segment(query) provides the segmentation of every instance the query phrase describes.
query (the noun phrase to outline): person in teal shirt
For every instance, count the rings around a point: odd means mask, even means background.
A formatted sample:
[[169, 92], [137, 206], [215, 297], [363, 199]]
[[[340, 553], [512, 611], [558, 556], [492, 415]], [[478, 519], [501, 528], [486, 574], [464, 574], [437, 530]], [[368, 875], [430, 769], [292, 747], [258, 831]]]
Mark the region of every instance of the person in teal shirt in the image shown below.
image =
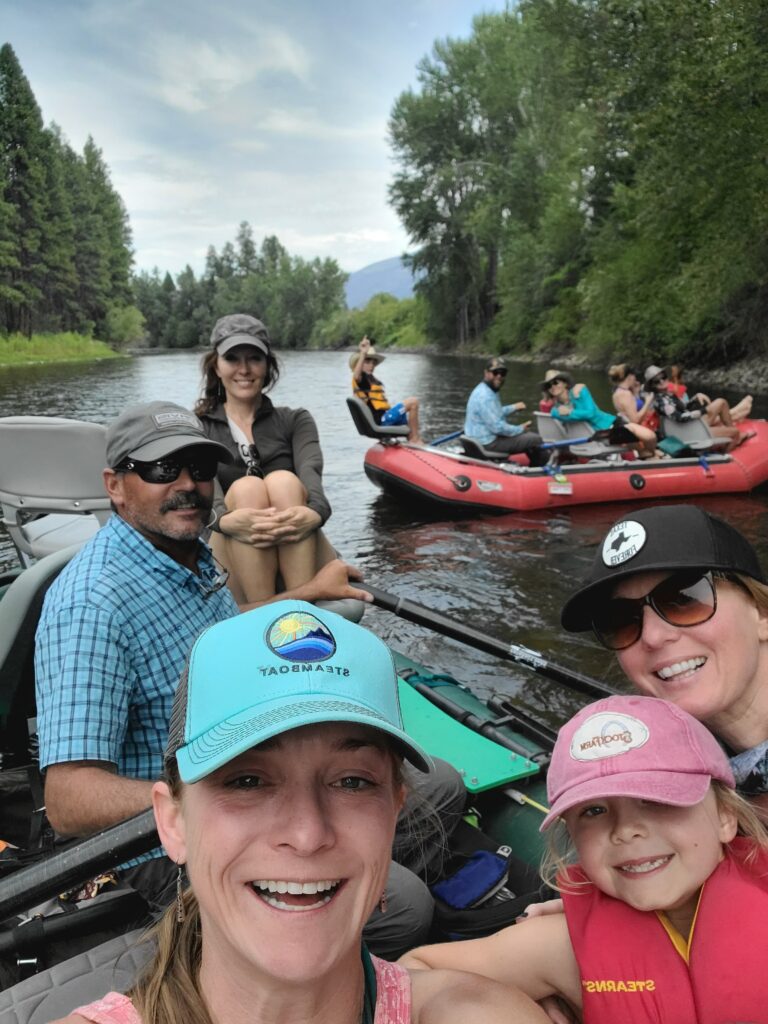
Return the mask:
[[605, 412], [597, 406], [587, 386], [582, 383], [574, 384], [572, 376], [566, 371], [548, 370], [542, 386], [547, 390], [554, 403], [551, 414], [556, 419], [585, 422], [597, 432], [608, 431], [607, 441], [611, 444], [640, 444], [641, 453], [651, 458], [655, 452], [656, 442], [656, 435], [651, 429], [640, 424], [627, 421], [625, 417]]

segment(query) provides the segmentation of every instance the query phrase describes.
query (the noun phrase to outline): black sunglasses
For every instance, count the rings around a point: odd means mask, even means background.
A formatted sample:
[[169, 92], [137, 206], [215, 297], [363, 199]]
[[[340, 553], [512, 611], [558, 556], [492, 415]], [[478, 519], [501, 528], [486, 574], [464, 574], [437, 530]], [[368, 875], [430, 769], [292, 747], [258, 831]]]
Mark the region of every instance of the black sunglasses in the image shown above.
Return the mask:
[[505, 369], [493, 369], [489, 372], [494, 376], [506, 377], [508, 371]]
[[179, 460], [170, 457], [149, 462], [137, 460], [126, 460], [115, 468], [115, 472], [134, 472], [145, 482], [155, 484], [166, 484], [175, 482], [185, 467], [194, 482], [209, 482], [215, 477], [218, 467], [218, 460], [213, 455], [200, 455]]
[[623, 650], [634, 644], [642, 634], [644, 609], [647, 604], [666, 623], [680, 627], [689, 627], [705, 623], [714, 616], [717, 606], [717, 598], [714, 574], [709, 571], [694, 570], [675, 574], [663, 580], [642, 598], [612, 598], [594, 613], [592, 619], [592, 628], [599, 642], [610, 650]]

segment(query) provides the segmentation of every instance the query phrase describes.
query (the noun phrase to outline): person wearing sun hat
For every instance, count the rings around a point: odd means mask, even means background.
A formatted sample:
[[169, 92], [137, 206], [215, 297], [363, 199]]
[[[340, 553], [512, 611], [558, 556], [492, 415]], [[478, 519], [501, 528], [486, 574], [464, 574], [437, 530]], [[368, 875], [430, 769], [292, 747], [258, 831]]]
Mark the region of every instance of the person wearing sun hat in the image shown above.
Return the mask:
[[364, 927], [376, 903], [383, 904], [394, 830], [408, 790], [403, 761], [428, 772], [431, 759], [405, 730], [399, 704], [397, 675], [391, 651], [374, 634], [327, 611], [294, 601], [276, 603], [211, 627], [195, 642], [176, 694], [165, 758], [165, 778], [152, 788], [155, 817], [165, 849], [178, 867], [176, 898], [154, 930], [156, 953], [128, 994], [109, 993], [58, 1024], [146, 1024], [238, 1020], [261, 1024], [282, 1020], [303, 1024], [417, 1024], [431, 1021], [458, 1024], [474, 1018], [496, 1024], [537, 1024], [547, 1019], [529, 998], [481, 979], [447, 972], [437, 979], [373, 957], [366, 946]]
[[499, 396], [508, 372], [507, 365], [503, 358], [495, 356], [486, 360], [482, 381], [472, 390], [467, 403], [463, 433], [492, 451], [514, 454], [525, 453], [531, 466], [543, 466], [547, 460], [547, 454], [541, 451], [542, 438], [538, 433], [528, 430], [529, 422], [520, 425], [508, 423], [508, 416], [524, 410], [527, 404], [522, 401], [503, 405]]
[[599, 544], [584, 583], [566, 600], [560, 621], [569, 632], [593, 631], [600, 642], [615, 652], [619, 665], [631, 683], [644, 694], [671, 700], [700, 720], [728, 747], [739, 791], [759, 803], [768, 805], [768, 584], [755, 550], [743, 534], [725, 520], [693, 504], [673, 504], [628, 511], [613, 525]]
[[568, 372], [555, 369], [547, 370], [542, 386], [548, 393], [553, 402], [551, 414], [555, 419], [584, 422], [597, 433], [605, 432], [608, 444], [637, 444], [643, 457], [652, 457], [656, 449], [656, 434], [649, 428], [629, 420], [624, 416], [605, 412], [597, 406], [587, 385], [583, 383], [574, 383], [573, 378]]
[[660, 417], [673, 422], [667, 431], [674, 438], [674, 422], [683, 423], [691, 420], [702, 419], [708, 426], [709, 433], [714, 437], [727, 438], [728, 444], [724, 451], [729, 452], [757, 434], [754, 430], [741, 431], [733, 422], [729, 405], [723, 397], [710, 401], [707, 396], [700, 394], [689, 400], [685, 401], [668, 389], [668, 372], [657, 365], [650, 365], [644, 372], [645, 389], [653, 395], [654, 407]]
[[422, 445], [419, 420], [419, 399], [410, 396], [392, 406], [387, 399], [382, 382], [372, 372], [386, 358], [377, 352], [371, 339], [365, 336], [359, 344], [358, 351], [351, 354], [349, 358], [349, 366], [352, 371], [352, 389], [354, 396], [367, 404], [376, 423], [385, 426], [409, 425], [408, 442], [415, 444]]

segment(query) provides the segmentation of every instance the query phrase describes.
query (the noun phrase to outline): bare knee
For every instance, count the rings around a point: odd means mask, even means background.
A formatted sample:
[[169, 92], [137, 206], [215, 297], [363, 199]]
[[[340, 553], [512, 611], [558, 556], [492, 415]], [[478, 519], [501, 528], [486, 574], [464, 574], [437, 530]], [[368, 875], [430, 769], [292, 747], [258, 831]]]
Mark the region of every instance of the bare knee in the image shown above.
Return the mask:
[[415, 397], [409, 397], [403, 400], [403, 405], [407, 412], [418, 410], [419, 404], [419, 400]]
[[280, 508], [287, 508], [306, 503], [308, 495], [306, 489], [300, 479], [292, 472], [285, 470], [277, 470], [267, 475], [264, 481], [270, 505]]
[[243, 476], [232, 483], [225, 496], [225, 502], [227, 509], [231, 511], [243, 508], [265, 508], [269, 506], [269, 497], [265, 483], [261, 478], [250, 476]]

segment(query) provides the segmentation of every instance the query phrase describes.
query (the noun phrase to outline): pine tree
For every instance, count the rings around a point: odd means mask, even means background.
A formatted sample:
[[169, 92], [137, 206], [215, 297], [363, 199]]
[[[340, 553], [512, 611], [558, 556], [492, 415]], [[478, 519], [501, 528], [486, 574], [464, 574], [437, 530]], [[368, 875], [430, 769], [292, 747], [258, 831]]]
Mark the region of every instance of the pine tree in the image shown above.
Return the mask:
[[45, 220], [45, 145], [41, 112], [12, 47], [6, 43], [0, 49], [0, 176], [4, 184], [3, 200], [14, 209], [15, 250], [12, 265], [7, 264], [4, 272], [8, 277], [9, 293], [6, 286], [2, 323], [6, 330], [31, 334], [35, 307], [42, 297], [41, 287], [46, 272], [41, 251]]

